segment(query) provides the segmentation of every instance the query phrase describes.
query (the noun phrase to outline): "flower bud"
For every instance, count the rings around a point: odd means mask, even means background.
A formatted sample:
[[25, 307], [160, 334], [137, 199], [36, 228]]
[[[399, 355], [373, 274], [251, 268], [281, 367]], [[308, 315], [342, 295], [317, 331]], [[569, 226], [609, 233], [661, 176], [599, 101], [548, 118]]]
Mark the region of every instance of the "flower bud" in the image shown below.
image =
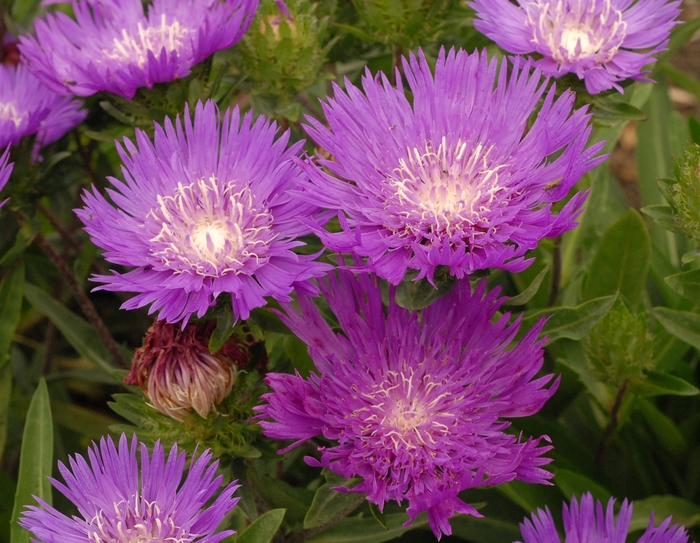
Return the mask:
[[244, 366], [250, 361], [250, 351], [234, 335], [217, 353], [210, 353], [208, 346], [210, 337], [216, 325], [213, 321], [206, 323], [190, 323], [183, 329], [178, 325], [169, 324], [163, 320], [157, 320], [147, 332], [143, 346], [135, 351], [131, 373], [123, 380], [126, 384], [137, 385], [142, 389], [156, 409], [180, 422], [193, 410], [205, 419], [216, 404], [220, 404], [230, 393], [237, 374], [237, 367]]

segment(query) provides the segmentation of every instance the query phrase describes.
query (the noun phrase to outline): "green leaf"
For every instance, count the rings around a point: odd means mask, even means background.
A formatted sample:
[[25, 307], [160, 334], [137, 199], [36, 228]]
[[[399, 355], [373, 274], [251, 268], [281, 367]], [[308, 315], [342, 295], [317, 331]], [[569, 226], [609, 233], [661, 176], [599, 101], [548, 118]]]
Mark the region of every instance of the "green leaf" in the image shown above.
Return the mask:
[[529, 286], [518, 295], [510, 298], [502, 305], [506, 306], [519, 306], [524, 305], [532, 299], [538, 291], [540, 286], [550, 267], [548, 264], [542, 270], [535, 278]]
[[[311, 529], [323, 526], [340, 517], [346, 516], [366, 500], [365, 494], [352, 492], [341, 492], [334, 490], [335, 484], [325, 483], [318, 488], [315, 494], [311, 505], [304, 519], [304, 529]], [[353, 482], [356, 484], [361, 481], [358, 479]]]
[[43, 290], [31, 284], [25, 284], [25, 296], [32, 306], [49, 318], [54, 325], [58, 328], [65, 338], [78, 353], [92, 362], [109, 374], [113, 376], [115, 368], [111, 361], [111, 356], [94, 329], [91, 325], [61, 304]]
[[683, 434], [671, 418], [670, 418], [657, 408], [653, 403], [646, 399], [642, 398], [635, 398], [634, 408], [640, 413], [658, 441], [674, 459], [679, 460], [683, 458], [687, 452], [688, 448], [688, 444]]
[[515, 541], [521, 540], [521, 532], [517, 522], [509, 522], [495, 518], [486, 517], [484, 518], [479, 518], [468, 515], [458, 515], [450, 519], [454, 535], [474, 543], [511, 543]]
[[691, 271], [684, 272], [666, 277], [665, 281], [674, 291], [688, 299], [700, 304], [700, 270], [689, 270]]
[[635, 500], [630, 528], [630, 532], [647, 528], [651, 514], [653, 511], [657, 522], [670, 516], [673, 517], [672, 524], [680, 524], [688, 527], [697, 526], [700, 522], [700, 508], [691, 502], [676, 496], [668, 495], [663, 496], [653, 496], [640, 500]]
[[209, 345], [208, 346], [210, 353], [216, 353], [226, 342], [231, 337], [234, 328], [235, 320], [232, 309], [227, 305], [223, 310], [218, 313], [217, 318], [217, 325], [210, 337]]
[[558, 492], [551, 486], [533, 485], [518, 480], [502, 484], [496, 487], [499, 492], [513, 502], [529, 512], [533, 512], [539, 508], [542, 508], [558, 498]]
[[651, 239], [642, 218], [636, 210], [630, 209], [624, 213], [607, 229], [593, 258], [584, 288], [583, 298], [588, 300], [620, 292], [630, 303], [633, 307], [637, 306], [641, 301], [651, 260]]
[[6, 441], [8, 428], [9, 410], [12, 387], [12, 370], [10, 365], [6, 365], [3, 369], [0, 369], [0, 461], [2, 458]]
[[555, 475], [553, 481], [556, 486], [561, 490], [563, 494], [569, 498], [574, 495], [579, 496], [586, 492], [590, 492], [594, 498], [606, 504], [611, 495], [605, 488], [583, 475], [566, 469], [554, 469]]
[[12, 517], [11, 536], [10, 543], [29, 543], [29, 532], [20, 527], [17, 523], [21, 513], [26, 505], [35, 504], [34, 495], [52, 504], [51, 485], [47, 478], [52, 473], [53, 457], [53, 426], [49, 395], [45, 380], [42, 378], [31, 400], [27, 414], [22, 441], [18, 480]]
[[12, 264], [17, 258], [21, 256], [37, 235], [41, 228], [41, 221], [35, 217], [24, 222], [17, 233], [14, 245], [4, 254], [0, 260], [0, 266], [6, 267]]
[[641, 211], [646, 215], [652, 218], [655, 223], [667, 230], [677, 230], [677, 228], [673, 213], [673, 209], [668, 205], [663, 205], [660, 204], [656, 205], [651, 205], [641, 208]]
[[281, 480], [266, 476], [259, 479], [255, 479], [255, 473], [251, 472], [254, 488], [270, 506], [277, 508], [283, 508], [287, 509], [287, 519], [292, 522], [296, 519], [303, 520], [313, 499], [314, 493], [309, 490], [292, 486]]
[[410, 529], [418, 528], [428, 524], [427, 516], [423, 513], [413, 521], [409, 527], [404, 526], [408, 516], [404, 513], [386, 515], [385, 519], [387, 528], [382, 527], [373, 517], [361, 517], [347, 518], [342, 520], [327, 530], [306, 540], [306, 543], [380, 543], [394, 539], [401, 536]]
[[608, 95], [603, 97], [594, 97], [591, 101], [592, 111], [594, 118], [594, 123], [598, 125], [610, 127], [614, 126], [621, 121], [628, 121], [635, 120], [637, 121], [646, 120], [646, 115], [641, 110], [627, 102], [622, 98], [616, 95]]
[[270, 543], [277, 532], [283, 520], [286, 510], [284, 509], [274, 509], [265, 513], [256, 520], [238, 536], [235, 543]]
[[561, 307], [536, 311], [532, 313], [525, 312], [526, 316], [523, 321], [522, 329], [526, 330], [533, 326], [542, 316], [549, 317], [540, 335], [549, 335], [548, 344], [562, 338], [577, 340], [582, 339], [597, 322], [604, 317], [613, 305], [616, 299], [615, 295], [590, 300], [576, 307]]
[[388, 529], [388, 527], [386, 524], [386, 513], [380, 511], [378, 506], [372, 502], [368, 502], [369, 508], [372, 515], [383, 528]]
[[670, 374], [653, 371], [646, 374], [646, 378], [643, 383], [635, 387], [635, 392], [643, 396], [670, 395], [687, 396], [691, 396], [699, 394], [700, 390], [686, 381], [680, 378]]
[[653, 315], [668, 332], [696, 348], [700, 350], [700, 315], [691, 312], [671, 309], [664, 307], [657, 307], [653, 309]]
[[24, 264], [22, 263], [5, 277], [0, 288], [0, 373], [9, 360], [9, 352], [12, 340], [14, 334], [20, 319], [22, 302], [24, 293], [25, 275], [25, 271]]

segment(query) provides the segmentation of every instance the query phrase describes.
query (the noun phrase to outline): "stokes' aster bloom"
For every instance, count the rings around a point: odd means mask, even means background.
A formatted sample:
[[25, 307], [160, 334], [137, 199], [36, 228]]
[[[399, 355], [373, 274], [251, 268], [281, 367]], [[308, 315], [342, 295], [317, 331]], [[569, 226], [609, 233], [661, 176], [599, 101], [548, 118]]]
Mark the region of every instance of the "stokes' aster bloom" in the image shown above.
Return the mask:
[[38, 498], [41, 507], [28, 506], [19, 522], [22, 527], [33, 533], [33, 543], [132, 543], [138, 541], [193, 543], [216, 543], [233, 534], [232, 530], [215, 533], [217, 526], [239, 500], [231, 496], [238, 487], [235, 481], [228, 485], [207, 508], [207, 503], [220, 489], [222, 476], [215, 477], [218, 461], [210, 463], [212, 456], [208, 450], [192, 461], [186, 479], [182, 481], [187, 455], [173, 446], [166, 459], [163, 447], [157, 441], [151, 458], [145, 445], [141, 444], [141, 466], [137, 460], [137, 441], [135, 435], [130, 445], [123, 433], [117, 449], [110, 437], [100, 439], [99, 448], [95, 443], [88, 453], [89, 463], [80, 454], [69, 459], [70, 468], [59, 462], [59, 470], [66, 484], [50, 478], [54, 487], [75, 504], [81, 516], [68, 517]]
[[654, 55], [666, 47], [670, 29], [677, 23], [676, 18], [680, 11], [681, 0], [518, 0], [519, 7], [507, 0], [474, 0], [469, 3], [476, 11], [475, 27], [505, 50], [517, 54], [536, 53], [544, 57], [535, 63], [546, 75], [559, 76], [572, 72], [584, 81], [588, 92], [593, 95], [613, 87], [622, 92], [618, 82], [629, 78], [646, 82], [644, 67], [654, 61]]
[[[345, 212], [339, 216], [343, 231], [336, 234], [318, 233], [329, 248], [367, 258], [369, 269], [396, 285], [410, 268], [419, 270], [418, 278], [432, 278], [437, 266], [446, 266], [457, 277], [494, 266], [518, 272], [530, 264], [522, 256], [544, 237], [553, 237], [573, 227], [586, 194], [577, 193], [557, 216], [551, 212], [551, 203], [561, 200], [585, 172], [601, 162], [605, 157], [594, 158], [602, 144], [585, 149], [590, 130], [584, 109], [572, 112], [574, 97], [570, 92], [556, 100], [553, 87], [545, 94], [547, 84], [516, 60], [509, 77], [505, 60], [499, 70], [496, 59], [489, 63], [486, 53], [440, 52], [434, 78], [424, 57], [404, 60], [405, 75], [414, 99], [410, 104], [402, 88], [394, 89], [383, 74], [381, 83], [367, 74], [363, 80], [364, 94], [347, 82], [347, 94], [335, 87], [335, 98], [323, 107], [331, 129], [310, 118], [308, 132], [335, 160], [318, 160], [340, 180], [309, 163], [305, 165], [313, 184], [307, 195], [320, 206]], [[542, 95], [544, 103], [530, 127], [529, 121]]]
[[76, 212], [96, 245], [106, 250], [105, 258], [113, 263], [137, 268], [128, 273], [94, 277], [107, 290], [142, 293], [123, 304], [123, 308], [132, 309], [152, 304], [151, 311], [160, 310], [159, 317], [170, 323], [183, 321], [183, 327], [193, 312], [202, 317], [221, 293], [230, 293], [235, 318], [247, 319], [251, 309], [265, 305], [265, 295], [286, 302], [293, 288], [314, 288], [300, 283], [324, 274], [331, 266], [313, 261], [314, 256], [297, 255], [291, 249], [303, 244], [294, 238], [309, 231], [299, 218], [309, 219], [318, 209], [315, 205], [300, 203], [289, 195], [288, 190], [303, 182], [304, 175], [291, 159], [300, 149], [302, 141], [285, 150], [289, 135], [288, 131], [275, 141], [276, 125], [261, 117], [253, 124], [251, 112], [241, 119], [238, 110], [227, 111], [221, 122], [214, 102], [208, 101], [206, 105], [198, 104], [193, 122], [186, 107], [183, 121], [166, 119], [165, 126], [155, 125], [155, 143], [142, 131], [136, 131], [136, 145], [126, 138], [118, 150], [123, 161], [125, 182], [109, 178], [116, 189], [107, 191], [120, 209], [116, 209], [96, 190], [84, 194], [85, 208]]
[[[0, 191], [3, 189], [9, 179], [13, 169], [14, 163], [9, 163], [9, 146], [5, 151], [0, 158]], [[0, 201], [0, 208], [7, 202], [7, 198], [6, 200]]]
[[36, 36], [21, 37], [20, 49], [34, 73], [56, 92], [86, 96], [105, 89], [131, 100], [137, 88], [188, 76], [193, 66], [217, 51], [228, 48], [238, 41], [250, 24], [259, 0], [154, 0], [146, 16], [141, 0], [112, 0], [97, 2], [90, 0], [72, 0], [76, 21], [61, 12], [50, 13], [35, 22]]
[[124, 381], [127, 385], [139, 385], [157, 410], [181, 422], [186, 414], [194, 410], [203, 418], [207, 417], [210, 411], [230, 394], [239, 366], [243, 366], [250, 360], [250, 353], [245, 345], [234, 336], [215, 353], [210, 353], [208, 344], [216, 325], [215, 321], [187, 325], [184, 329], [161, 321], [156, 321], [147, 332], [143, 346], [135, 351], [131, 371]]
[[359, 475], [365, 480], [351, 491], [368, 493], [368, 500], [382, 508], [387, 501], [407, 499], [410, 520], [426, 510], [435, 535], [452, 533], [448, 519], [456, 513], [480, 515], [457, 496], [460, 491], [484, 485], [493, 485], [516, 479], [533, 483], [546, 483], [553, 475], [539, 467], [551, 461], [543, 456], [552, 447], [539, 445], [542, 438], [524, 440], [503, 431], [511, 424], [502, 419], [535, 414], [557, 389], [558, 380], [547, 390], [552, 375], [534, 378], [543, 363], [543, 341], [536, 341], [544, 321], [540, 321], [513, 349], [507, 350], [520, 325], [508, 325], [509, 313], [494, 322], [490, 321], [501, 305], [497, 290], [486, 294], [484, 281], [471, 293], [469, 281], [459, 281], [452, 292], [419, 313], [402, 309], [392, 300], [385, 316], [379, 286], [373, 276], [363, 273], [357, 278], [343, 270], [320, 286], [344, 333], [334, 334], [308, 295], [299, 294], [300, 313], [287, 305], [282, 319], [306, 344], [319, 372], [305, 380], [299, 375], [269, 373], [267, 381], [274, 391], [261, 397], [267, 403], [257, 407], [259, 423], [267, 437], [298, 440], [281, 453], [319, 434], [337, 444], [319, 448], [322, 460], [306, 459], [309, 464], [326, 467], [347, 478]]
[[16, 66], [0, 64], [0, 147], [17, 144], [23, 137], [35, 134], [37, 146], [44, 146], [58, 139], [81, 122], [88, 112], [80, 109], [82, 104], [68, 97], [57, 94], [45, 86], [21, 64]]
[[[616, 522], [614, 512], [614, 499], [609, 499], [605, 513], [602, 503], [594, 500], [589, 492], [582, 496], [580, 506], [575, 497], [572, 497], [570, 507], [563, 503], [563, 513], [565, 537], [565, 542], [588, 543], [625, 543], [632, 516], [632, 505], [625, 499], [622, 504]], [[548, 508], [544, 511], [539, 510], [532, 515], [532, 520], [527, 519], [520, 525], [524, 543], [562, 543], [551, 514]], [[654, 528], [654, 517], [652, 513], [647, 529], [637, 543], [688, 543], [688, 535], [684, 527], [677, 525], [670, 525], [671, 517], [667, 518], [659, 527]]]

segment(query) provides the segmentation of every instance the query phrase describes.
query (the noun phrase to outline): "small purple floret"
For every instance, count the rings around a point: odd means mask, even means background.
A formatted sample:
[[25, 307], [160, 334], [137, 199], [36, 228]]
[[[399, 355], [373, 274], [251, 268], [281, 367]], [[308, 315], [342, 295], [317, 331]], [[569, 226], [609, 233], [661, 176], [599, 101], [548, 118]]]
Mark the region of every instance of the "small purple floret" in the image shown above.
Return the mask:
[[544, 74], [558, 77], [567, 73], [573, 73], [583, 80], [589, 93], [593, 95], [612, 88], [622, 92], [621, 82], [626, 79], [649, 81], [645, 67], [654, 61], [654, 56], [667, 46], [671, 29], [677, 22], [682, 0], [518, 0], [518, 6], [507, 0], [473, 0], [467, 3], [476, 10], [475, 27], [505, 50], [517, 54], [538, 54], [544, 57], [534, 62]]
[[339, 211], [341, 233], [318, 232], [324, 244], [332, 250], [366, 258], [369, 270], [397, 285], [410, 267], [431, 281], [438, 266], [444, 266], [457, 278], [488, 268], [501, 268], [516, 272], [524, 269], [531, 261], [523, 257], [544, 237], [554, 237], [574, 227], [586, 194], [577, 192], [558, 214], [552, 213], [552, 203], [563, 199], [582, 175], [605, 159], [596, 156], [603, 143], [585, 149], [591, 129], [585, 109], [573, 110], [574, 96], [570, 91], [555, 99], [555, 90], [517, 59], [511, 70], [505, 60], [499, 69], [496, 58], [489, 63], [486, 53], [440, 52], [434, 77], [423, 55], [404, 60], [405, 78], [413, 96], [409, 103], [403, 88], [393, 88], [383, 73], [379, 79], [365, 73], [362, 91], [346, 81], [347, 92], [335, 86], [335, 97], [323, 106], [330, 129], [310, 118], [307, 132], [333, 156], [333, 160], [318, 159], [318, 165], [307, 160], [304, 166], [312, 181], [306, 197], [324, 207]]
[[543, 364], [543, 340], [536, 340], [545, 320], [541, 321], [510, 349], [520, 323], [508, 324], [509, 314], [492, 321], [502, 302], [496, 290], [486, 294], [484, 281], [472, 293], [469, 281], [458, 281], [452, 293], [438, 300], [419, 314], [398, 307], [391, 293], [388, 314], [384, 314], [381, 291], [374, 276], [341, 271], [321, 283], [321, 288], [343, 332], [335, 334], [307, 294], [299, 294], [299, 311], [286, 304], [281, 318], [306, 344], [318, 371], [305, 380], [299, 375], [272, 373], [266, 378], [273, 391], [261, 397], [266, 403], [256, 408], [262, 429], [267, 437], [296, 441], [282, 452], [320, 435], [333, 444], [319, 447], [320, 459], [306, 458], [308, 464], [325, 467], [346, 478], [360, 476], [364, 481], [349, 491], [367, 493], [369, 501], [383, 509], [386, 502], [408, 500], [409, 523], [425, 510], [435, 536], [451, 533], [449, 518], [458, 513], [480, 516], [476, 510], [458, 497], [460, 490], [515, 480], [547, 484], [552, 475], [541, 467], [551, 460], [542, 456], [552, 448], [547, 437], [527, 438], [506, 433], [507, 418], [534, 415], [556, 391], [558, 379], [547, 389], [553, 375], [537, 376]]
[[[580, 503], [572, 496], [570, 508], [564, 502], [563, 507], [565, 542], [598, 543], [626, 543], [632, 515], [632, 504], [625, 499], [621, 505], [616, 521], [614, 510], [614, 498], [609, 499], [605, 512], [600, 501], [594, 501], [591, 493], [584, 493]], [[524, 543], [562, 543], [550, 511], [547, 507], [544, 511], [540, 509], [520, 525]], [[688, 543], [688, 534], [684, 527], [676, 524], [671, 525], [672, 518], [668, 517], [660, 526], [654, 528], [654, 514], [652, 513], [646, 530], [637, 543]]]
[[153, 87], [154, 83], [166, 82], [187, 76], [193, 66], [217, 51], [230, 47], [238, 41], [251, 23], [259, 0], [154, 0], [145, 14], [142, 0], [111, 0], [99, 2], [92, 0], [72, 0], [75, 20], [60, 12], [50, 13], [35, 22], [36, 36], [22, 36], [20, 50], [34, 73], [56, 92], [86, 96], [105, 90], [131, 99], [139, 87]]
[[118, 151], [124, 163], [122, 170], [125, 182], [109, 178], [115, 189], [107, 190], [117, 209], [95, 190], [84, 194], [85, 208], [76, 211], [95, 244], [105, 250], [105, 259], [116, 264], [137, 268], [124, 274], [118, 272], [94, 277], [106, 290], [141, 293], [123, 304], [122, 308], [131, 309], [151, 305], [151, 312], [159, 310], [159, 318], [171, 323], [182, 321], [183, 327], [193, 313], [201, 318], [223, 292], [231, 294], [234, 318], [247, 319], [252, 309], [266, 305], [265, 296], [287, 303], [294, 287], [316, 292], [307, 279], [324, 275], [331, 266], [313, 261], [316, 256], [298, 255], [291, 249], [304, 244], [295, 238], [310, 231], [299, 219], [311, 220], [319, 210], [315, 205], [301, 203], [289, 194], [289, 190], [306, 181], [305, 175], [292, 161], [304, 142], [298, 142], [286, 150], [289, 131], [276, 140], [277, 126], [261, 116], [255, 123], [250, 112], [241, 119], [237, 109], [225, 113], [222, 120], [214, 103], [209, 100], [206, 105], [198, 104], [193, 121], [186, 106], [184, 119], [155, 126], [155, 143], [151, 142], [145, 132], [136, 130], [136, 145], [126, 138]]
[[[14, 163], [9, 163], [10, 150], [9, 146], [0, 157], [0, 192], [7, 183], [13, 170]], [[7, 201], [7, 199], [0, 201], [0, 209]]]
[[24, 136], [36, 135], [37, 147], [44, 146], [58, 139], [83, 121], [87, 114], [81, 107], [82, 103], [56, 93], [45, 86], [22, 64], [16, 66], [0, 64], [0, 148], [18, 144]]
[[52, 485], [76, 505], [80, 516], [68, 517], [37, 497], [40, 506], [27, 506], [18, 523], [33, 534], [32, 543], [76, 543], [80, 542], [131, 543], [138, 541], [176, 541], [182, 543], [217, 543], [235, 533], [232, 529], [216, 533], [217, 526], [239, 501], [232, 495], [239, 486], [234, 480], [210, 503], [219, 491], [223, 477], [216, 475], [218, 461], [211, 462], [212, 456], [208, 450], [192, 460], [186, 478], [182, 481], [186, 462], [186, 453], [174, 445], [167, 456], [160, 442], [156, 442], [151, 457], [145, 444], [140, 447], [140, 469], [137, 457], [137, 441], [135, 435], [129, 446], [126, 435], [122, 434], [117, 448], [110, 437], [102, 438], [99, 445], [95, 444], [88, 451], [88, 461], [80, 455], [69, 458], [69, 468], [59, 461], [59, 470], [66, 484], [50, 478]]

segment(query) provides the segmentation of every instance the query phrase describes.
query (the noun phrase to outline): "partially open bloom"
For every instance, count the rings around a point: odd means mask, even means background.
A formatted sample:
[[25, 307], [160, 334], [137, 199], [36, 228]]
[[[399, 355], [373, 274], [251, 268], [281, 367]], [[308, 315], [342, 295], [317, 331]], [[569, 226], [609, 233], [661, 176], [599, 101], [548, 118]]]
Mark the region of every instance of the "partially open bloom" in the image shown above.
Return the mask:
[[216, 325], [215, 321], [187, 325], [185, 329], [157, 320], [148, 331], [143, 346], [135, 351], [131, 372], [125, 379], [126, 384], [139, 385], [156, 409], [181, 422], [186, 414], [194, 410], [203, 418], [229, 395], [236, 377], [238, 367], [245, 366], [250, 359], [250, 353], [245, 345], [236, 341], [235, 337], [227, 342], [215, 353], [210, 353], [208, 346], [211, 335]]
[[680, 12], [681, 0], [518, 0], [518, 6], [507, 0], [474, 0], [468, 3], [477, 11], [474, 26], [508, 52], [519, 54], [537, 54], [543, 56], [535, 63], [546, 75], [559, 76], [571, 72], [584, 80], [588, 93], [593, 94], [612, 88], [622, 91], [619, 82], [629, 78], [640, 81], [648, 81], [644, 67], [654, 61], [654, 55], [667, 46], [670, 29], [677, 23], [676, 18]]
[[54, 487], [76, 505], [80, 516], [67, 517], [37, 497], [40, 506], [28, 506], [19, 521], [20, 525], [31, 532], [35, 543], [95, 542], [132, 543], [138, 541], [169, 541], [187, 543], [216, 543], [235, 533], [231, 529], [216, 533], [217, 526], [238, 501], [232, 494], [239, 487], [234, 480], [209, 504], [221, 487], [222, 476], [215, 477], [218, 461], [211, 462], [212, 456], [208, 450], [192, 460], [186, 478], [182, 481], [187, 454], [174, 445], [166, 458], [162, 445], [157, 441], [150, 457], [146, 445], [140, 444], [140, 470], [137, 458], [137, 441], [135, 435], [129, 446], [126, 435], [122, 434], [117, 448], [110, 437], [102, 438], [99, 445], [94, 444], [88, 453], [89, 464], [81, 454], [69, 459], [69, 468], [59, 461], [59, 470], [66, 484], [50, 478]]
[[296, 440], [287, 450], [320, 434], [333, 445], [319, 447], [320, 461], [307, 457], [308, 464], [329, 468], [345, 478], [361, 476], [364, 480], [350, 491], [367, 493], [369, 501], [382, 508], [387, 501], [408, 501], [409, 522], [425, 510], [435, 535], [452, 533], [448, 519], [456, 513], [479, 515], [475, 509], [458, 498], [459, 491], [484, 485], [494, 485], [517, 479], [532, 483], [546, 483], [553, 475], [539, 467], [551, 461], [543, 456], [552, 447], [539, 444], [543, 438], [523, 438], [503, 431], [511, 424], [503, 419], [535, 414], [557, 389], [558, 381], [546, 388], [553, 375], [535, 377], [543, 363], [543, 341], [536, 340], [544, 321], [540, 321], [509, 351], [519, 325], [508, 325], [509, 313], [491, 321], [501, 304], [497, 290], [486, 294], [484, 281], [472, 293], [469, 281], [459, 281], [452, 292], [419, 313], [404, 310], [391, 300], [385, 316], [380, 288], [373, 276], [365, 273], [356, 278], [344, 270], [320, 286], [343, 332], [335, 334], [308, 295], [299, 294], [299, 312], [287, 305], [282, 320], [306, 343], [319, 373], [304, 379], [299, 375], [272, 373], [265, 379], [274, 391], [261, 397], [266, 403], [256, 408], [264, 433], [271, 438]]
[[[580, 506], [574, 496], [569, 507], [564, 502], [563, 507], [565, 542], [596, 543], [625, 543], [626, 541], [632, 515], [632, 504], [625, 499], [620, 508], [616, 522], [614, 511], [614, 499], [610, 498], [604, 513], [602, 502], [593, 500], [591, 493], [586, 493], [581, 498]], [[527, 519], [520, 525], [524, 543], [562, 543], [550, 511], [547, 507], [545, 511], [539, 509], [532, 516], [532, 520]], [[671, 525], [671, 517], [667, 518], [660, 526], [654, 528], [654, 516], [652, 512], [646, 531], [636, 543], [688, 543], [688, 534], [684, 527], [677, 525]]]
[[56, 92], [86, 96], [105, 90], [132, 99], [137, 88], [188, 76], [193, 66], [217, 51], [230, 47], [240, 39], [252, 20], [259, 0], [154, 0], [145, 15], [142, 0], [113, 0], [98, 2], [90, 0], [72, 0], [75, 20], [60, 12], [50, 13], [35, 22], [36, 36], [21, 37], [20, 49], [34, 73]]
[[36, 144], [41, 147], [58, 139], [81, 122], [88, 112], [80, 108], [82, 104], [66, 96], [59, 95], [45, 86], [22, 64], [16, 66], [0, 64], [0, 148], [18, 143], [23, 137], [36, 134]]
[[[0, 157], [0, 191], [3, 189], [9, 179], [13, 169], [14, 164], [9, 162], [9, 146], [5, 151]], [[0, 201], [0, 208], [7, 202], [7, 198], [6, 200]]]
[[166, 119], [164, 128], [156, 124], [154, 144], [141, 130], [136, 130], [136, 145], [126, 138], [118, 151], [124, 163], [123, 172], [125, 183], [110, 177], [115, 189], [107, 191], [120, 209], [115, 209], [96, 189], [83, 195], [86, 207], [76, 211], [95, 244], [106, 250], [105, 258], [113, 263], [137, 268], [127, 273], [95, 276], [95, 280], [105, 283], [101, 289], [141, 293], [123, 304], [123, 308], [132, 309], [151, 304], [151, 312], [160, 310], [159, 317], [170, 323], [183, 321], [183, 326], [192, 314], [202, 317], [222, 293], [230, 293], [235, 318], [247, 319], [251, 309], [265, 305], [265, 295], [280, 301], [291, 301], [289, 295], [294, 287], [305, 288], [308, 279], [323, 275], [331, 266], [313, 261], [314, 256], [298, 255], [291, 249], [304, 244], [294, 238], [309, 231], [299, 218], [309, 219], [319, 210], [315, 205], [300, 203], [287, 192], [304, 181], [303, 172], [291, 161], [304, 142], [298, 142], [285, 151], [289, 135], [288, 131], [275, 141], [276, 126], [261, 116], [254, 124], [250, 112], [241, 119], [237, 109], [227, 111], [221, 121], [215, 103], [209, 101], [198, 105], [192, 122], [187, 106], [183, 121]]
[[[340, 89], [324, 108], [330, 129], [310, 118], [308, 132], [334, 159], [317, 161], [335, 176], [308, 161], [305, 167], [313, 181], [306, 196], [326, 208], [338, 210], [342, 232], [318, 234], [330, 249], [367, 258], [367, 268], [396, 285], [410, 268], [420, 271], [417, 278], [432, 278], [437, 266], [446, 266], [457, 278], [488, 267], [520, 271], [530, 263], [522, 256], [544, 237], [554, 237], [574, 226], [586, 194], [578, 193], [555, 215], [551, 204], [564, 198], [579, 178], [605, 158], [595, 156], [603, 143], [584, 149], [590, 132], [589, 117], [582, 108], [572, 112], [574, 97], [570, 92], [555, 100], [554, 87], [550, 88], [516, 60], [511, 71], [504, 60], [499, 70], [497, 59], [489, 62], [486, 54], [453, 52], [439, 54], [434, 78], [424, 57], [404, 60], [405, 75], [412, 94], [412, 104], [401, 88], [393, 88], [385, 76], [379, 81], [367, 73], [363, 79], [364, 94], [347, 81], [347, 94]], [[539, 101], [543, 100], [538, 113], [532, 118]]]

